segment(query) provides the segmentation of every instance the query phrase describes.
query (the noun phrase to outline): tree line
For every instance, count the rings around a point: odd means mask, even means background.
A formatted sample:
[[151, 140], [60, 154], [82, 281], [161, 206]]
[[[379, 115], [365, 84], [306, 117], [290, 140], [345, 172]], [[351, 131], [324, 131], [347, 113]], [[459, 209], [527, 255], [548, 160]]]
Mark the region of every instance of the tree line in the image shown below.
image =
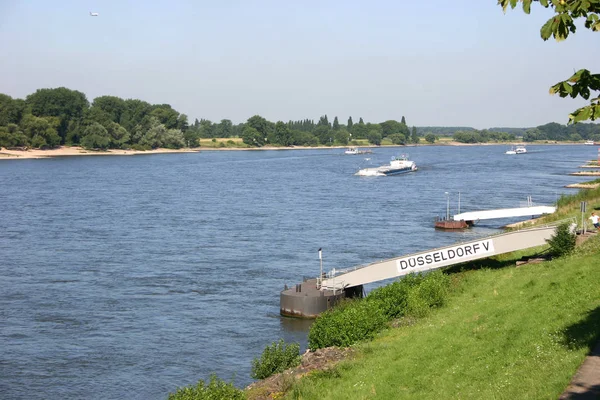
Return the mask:
[[10, 96], [0, 93], [0, 147], [12, 148], [19, 147], [48, 149], [63, 145], [71, 146], [78, 145], [91, 149], [132, 149], [143, 150], [161, 147], [169, 148], [198, 147], [202, 138], [241, 138], [247, 147], [274, 146], [290, 146], [347, 145], [357, 140], [366, 140], [369, 144], [379, 145], [384, 140], [397, 145], [419, 142], [419, 136], [416, 128], [408, 129], [404, 115], [401, 121], [390, 120], [379, 123], [365, 123], [361, 117], [355, 124], [350, 116], [344, 125], [336, 116], [332, 123], [325, 114], [317, 122], [309, 119], [285, 122], [281, 121], [271, 122], [258, 115], [252, 116], [245, 123], [233, 124], [231, 120], [224, 119], [217, 123], [206, 119], [196, 120], [190, 125], [187, 115], [180, 113], [168, 104], [153, 104], [137, 99], [123, 99], [116, 96], [100, 96], [89, 102], [84, 93], [63, 87], [47, 89], [40, 89], [23, 99], [14, 99]]
[[0, 92], [0, 147], [11, 148], [20, 147], [49, 149], [62, 145], [79, 145], [89, 149], [129, 149], [144, 150], [162, 147], [169, 148], [198, 147], [202, 138], [241, 138], [246, 147], [277, 146], [322, 146], [360, 144], [367, 142], [374, 145], [387, 144], [402, 145], [420, 142], [420, 137], [433, 144], [439, 136], [452, 135], [455, 141], [470, 143], [513, 141], [520, 137], [524, 141], [546, 140], [553, 141], [567, 140], [572, 141], [589, 140], [600, 141], [600, 125], [580, 123], [568, 126], [552, 123], [532, 128], [496, 128], [489, 130], [478, 130], [468, 127], [408, 127], [404, 116], [398, 121], [392, 120], [376, 123], [364, 122], [361, 117], [356, 123], [351, 116], [342, 124], [336, 115], [331, 122], [326, 114], [316, 121], [310, 119], [272, 122], [259, 115], [252, 116], [244, 123], [234, 124], [230, 119], [223, 119], [217, 123], [203, 118], [188, 124], [188, 117], [174, 109], [168, 104], [153, 104], [137, 99], [124, 99], [114, 96], [100, 96], [89, 102], [84, 93], [61, 87], [50, 89], [40, 89], [23, 99], [15, 99]]
[[505, 129], [509, 132], [500, 132], [492, 130], [477, 130], [473, 129], [456, 131], [452, 136], [455, 141], [466, 143], [480, 143], [497, 142], [521, 140], [525, 142], [544, 141], [564, 141], [577, 142], [585, 140], [592, 140], [596, 142], [600, 142], [600, 125], [593, 123], [581, 123], [566, 125], [562, 125], [554, 122], [538, 126], [534, 128], [493, 128], [496, 129]]

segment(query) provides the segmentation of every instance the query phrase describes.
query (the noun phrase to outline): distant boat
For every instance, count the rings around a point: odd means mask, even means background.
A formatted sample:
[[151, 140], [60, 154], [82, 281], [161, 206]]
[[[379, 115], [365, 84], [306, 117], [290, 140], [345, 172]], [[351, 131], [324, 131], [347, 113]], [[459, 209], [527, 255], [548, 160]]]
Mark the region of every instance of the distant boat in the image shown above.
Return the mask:
[[585, 145], [595, 145], [595, 142], [592, 140], [587, 140], [585, 143]]
[[350, 147], [346, 150], [345, 150], [344, 154], [349, 155], [355, 155], [371, 153], [373, 152], [370, 150], [361, 150], [357, 147]]
[[416, 163], [414, 161], [410, 161], [406, 155], [403, 155], [399, 157], [392, 157], [390, 164], [384, 165], [378, 167], [361, 169], [354, 175], [361, 176], [383, 176], [396, 175], [416, 171], [417, 169]]
[[90, 16], [95, 17], [99, 16], [99, 13], [97, 12], [90, 12], [90, 14], [89, 12]]
[[527, 150], [525, 146], [524, 145], [520, 145], [515, 148], [515, 153], [518, 154], [522, 154], [527, 153]]

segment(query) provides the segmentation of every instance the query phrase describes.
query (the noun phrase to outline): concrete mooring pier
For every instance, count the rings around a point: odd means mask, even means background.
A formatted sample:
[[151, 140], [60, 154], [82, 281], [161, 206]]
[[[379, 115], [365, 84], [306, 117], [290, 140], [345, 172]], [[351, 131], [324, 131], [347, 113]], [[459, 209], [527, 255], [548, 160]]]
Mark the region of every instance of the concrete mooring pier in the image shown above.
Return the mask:
[[293, 287], [285, 289], [280, 293], [280, 315], [301, 318], [315, 318], [321, 313], [331, 308], [342, 299], [347, 298], [363, 297], [363, 285], [353, 286], [355, 287], [334, 290], [320, 289], [316, 278], [312, 279], [306, 279], [301, 283], [297, 284]]

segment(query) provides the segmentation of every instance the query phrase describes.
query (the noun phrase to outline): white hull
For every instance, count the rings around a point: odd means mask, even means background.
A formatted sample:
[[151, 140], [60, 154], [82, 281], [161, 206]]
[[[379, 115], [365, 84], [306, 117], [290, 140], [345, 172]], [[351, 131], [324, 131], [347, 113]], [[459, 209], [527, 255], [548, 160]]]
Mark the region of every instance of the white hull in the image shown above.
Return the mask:
[[367, 168], [359, 170], [355, 175], [360, 176], [383, 176], [396, 175], [416, 171], [417, 167], [415, 163], [404, 158], [394, 158], [389, 165], [384, 165], [379, 167], [371, 168]]

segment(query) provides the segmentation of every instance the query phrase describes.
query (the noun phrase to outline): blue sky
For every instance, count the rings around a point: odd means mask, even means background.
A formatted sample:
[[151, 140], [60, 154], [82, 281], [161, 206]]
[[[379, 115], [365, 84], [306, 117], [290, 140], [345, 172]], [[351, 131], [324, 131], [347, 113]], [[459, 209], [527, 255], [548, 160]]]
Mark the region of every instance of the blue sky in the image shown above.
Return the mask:
[[[530, 16], [517, 9], [504, 14], [495, 0], [363, 1], [345, 0], [262, 1], [223, 0], [219, 1], [185, 0], [159, 1], [117, 0], [0, 0], [0, 49], [4, 57], [0, 65], [0, 92], [20, 99], [40, 88], [63, 86], [84, 92], [90, 101], [101, 95], [114, 95], [124, 98], [137, 98], [153, 103], [168, 103], [191, 118], [230, 119], [239, 124], [256, 113], [272, 121], [283, 120], [318, 119], [320, 115], [337, 116], [343, 124], [349, 116], [374, 123], [405, 116], [408, 124], [417, 126], [530, 127], [553, 121], [566, 124], [568, 113], [587, 102], [550, 96], [547, 89], [582, 67], [598, 72], [600, 33], [592, 33], [581, 26], [577, 34], [562, 42], [540, 40], [539, 28], [552, 14], [535, 3]], [[89, 11], [99, 12], [99, 17], [89, 17]]]

